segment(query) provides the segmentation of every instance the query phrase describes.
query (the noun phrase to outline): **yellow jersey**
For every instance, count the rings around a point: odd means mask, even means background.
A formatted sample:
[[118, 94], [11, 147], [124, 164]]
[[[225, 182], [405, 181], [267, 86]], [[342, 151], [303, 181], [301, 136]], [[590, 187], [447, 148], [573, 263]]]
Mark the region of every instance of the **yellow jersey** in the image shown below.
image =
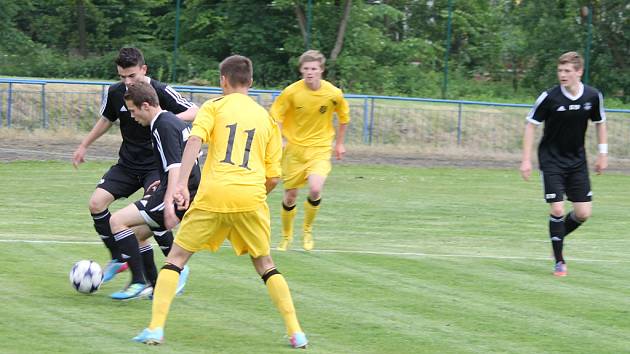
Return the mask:
[[200, 109], [193, 123], [191, 134], [198, 137], [208, 145], [208, 155], [203, 168], [201, 181], [192, 206], [201, 209], [216, 212], [239, 212], [255, 210], [266, 200], [265, 178], [279, 177], [282, 171], [280, 166], [282, 145], [279, 128], [267, 111], [248, 96], [238, 93], [228, 95], [206, 101]]
[[304, 146], [326, 146], [330, 147], [335, 136], [335, 129], [333, 123], [333, 113], [337, 113], [339, 124], [347, 124], [350, 120], [348, 103], [345, 99], [341, 90], [325, 80], [321, 80], [321, 87], [317, 90], [312, 90], [307, 87], [303, 79], [286, 87], [276, 99], [272, 105], [270, 112], [276, 121], [282, 124], [282, 133], [289, 143]]

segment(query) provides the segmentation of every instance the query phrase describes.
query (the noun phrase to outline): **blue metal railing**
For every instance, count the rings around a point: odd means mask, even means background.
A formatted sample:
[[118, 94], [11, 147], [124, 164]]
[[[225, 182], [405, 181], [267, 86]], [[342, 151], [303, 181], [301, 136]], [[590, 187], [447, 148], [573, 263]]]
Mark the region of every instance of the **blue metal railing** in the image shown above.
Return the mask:
[[[525, 112], [532, 105], [460, 100], [453, 100], [372, 95], [344, 94], [351, 106], [351, 114], [355, 120], [349, 129], [357, 142], [369, 145], [375, 143], [413, 144], [416, 136], [424, 137], [423, 143], [431, 142], [436, 146], [440, 145], [439, 139], [447, 138], [445, 144], [461, 146], [467, 141], [476, 140], [483, 140], [478, 131], [471, 129], [471, 121], [483, 123], [496, 130], [497, 117], [517, 117], [524, 118]], [[94, 111], [90, 107], [95, 105], [94, 101], [102, 101], [112, 81], [95, 81], [48, 79], [10, 78], [0, 78], [0, 85], [5, 84], [6, 88], [0, 87], [0, 127], [12, 127], [15, 123], [14, 115], [19, 113], [23, 120], [30, 120], [28, 128], [39, 127], [46, 129], [51, 128], [72, 126], [72, 119], [76, 120], [76, 127], [90, 127], [82, 124], [83, 120], [92, 123], [88, 116], [95, 117]], [[221, 94], [221, 88], [184, 85], [171, 85], [181, 93], [187, 93], [191, 101], [199, 100]], [[274, 90], [250, 89], [250, 94], [259, 103], [268, 107], [281, 91]], [[101, 86], [99, 91], [52, 91], [55, 84], [89, 86]], [[16, 112], [16, 95], [31, 95], [27, 100], [28, 106], [22, 103]], [[606, 109], [606, 112], [629, 117], [630, 109]], [[512, 141], [514, 132], [502, 137], [496, 131], [494, 136], [488, 136], [488, 140], [501, 138]], [[39, 88], [34, 90], [15, 89], [17, 85], [32, 85]], [[417, 117], [420, 110], [424, 115], [421, 119]], [[36, 123], [36, 116], [40, 116], [40, 124]], [[34, 96], [39, 90], [39, 99]], [[485, 108], [498, 111], [484, 111]], [[83, 96], [84, 100], [74, 99]], [[86, 117], [79, 117], [84, 112]]]

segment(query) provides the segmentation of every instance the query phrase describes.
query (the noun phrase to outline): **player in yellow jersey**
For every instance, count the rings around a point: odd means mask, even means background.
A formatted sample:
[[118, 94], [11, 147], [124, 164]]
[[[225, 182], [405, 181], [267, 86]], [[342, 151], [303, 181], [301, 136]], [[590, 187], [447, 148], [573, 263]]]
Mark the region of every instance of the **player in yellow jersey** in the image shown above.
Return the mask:
[[[286, 87], [277, 98], [271, 108], [271, 114], [281, 127], [282, 133], [287, 142], [283, 152], [282, 165], [284, 192], [281, 214], [282, 226], [282, 239], [277, 249], [285, 252], [290, 246], [293, 236], [293, 226], [296, 213], [296, 201], [299, 189], [308, 183], [309, 193], [304, 205], [303, 248], [309, 252], [314, 246], [312, 226], [320, 206], [323, 187], [331, 168], [332, 141], [335, 139], [335, 155], [339, 161], [345, 153], [344, 141], [346, 129], [349, 122], [349, 106], [341, 90], [322, 78], [326, 58], [318, 50], [308, 50], [299, 58], [299, 68], [303, 79]], [[334, 113], [338, 114], [338, 126], [335, 138]]]
[[152, 318], [148, 328], [132, 339], [149, 344], [160, 344], [163, 340], [163, 330], [171, 303], [174, 298], [180, 272], [194, 253], [205, 248], [215, 252], [227, 238], [237, 255], [249, 254], [256, 270], [263, 280], [273, 301], [283, 317], [291, 344], [295, 348], [306, 348], [307, 340], [299, 324], [288, 286], [283, 276], [278, 272], [270, 255], [270, 217], [266, 197], [280, 180], [281, 140], [279, 128], [267, 111], [247, 95], [252, 82], [252, 63], [248, 58], [236, 55], [226, 58], [220, 65], [220, 80], [224, 95], [219, 98], [205, 102], [196, 117], [183, 154], [178, 181], [172, 189], [168, 189], [165, 196], [165, 220], [167, 227], [172, 227], [177, 222], [173, 200], [181, 211], [186, 209], [191, 199], [187, 186], [188, 177], [203, 143], [209, 144], [208, 155], [203, 168], [201, 181], [196, 195], [184, 217], [165, 265], [160, 272], [155, 289], [152, 308]]

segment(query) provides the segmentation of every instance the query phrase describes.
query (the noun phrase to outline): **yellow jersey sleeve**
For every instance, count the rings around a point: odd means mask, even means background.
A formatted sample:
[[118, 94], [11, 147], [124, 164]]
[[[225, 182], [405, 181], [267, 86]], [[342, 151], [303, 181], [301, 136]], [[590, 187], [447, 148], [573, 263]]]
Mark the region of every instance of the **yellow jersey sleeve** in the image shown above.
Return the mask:
[[282, 146], [282, 142], [281, 133], [279, 128], [277, 124], [273, 121], [271, 136], [266, 148], [265, 159], [265, 164], [266, 178], [281, 177], [281, 166]]
[[291, 93], [286, 90], [283, 90], [280, 95], [276, 97], [270, 109], [270, 114], [276, 122], [281, 123], [283, 122], [290, 103], [289, 97]]
[[335, 112], [338, 117], [338, 124], [348, 124], [350, 121], [350, 117], [349, 110], [350, 112], [348, 101], [344, 97], [342, 91], [338, 88], [338, 95], [335, 100], [336, 104]]

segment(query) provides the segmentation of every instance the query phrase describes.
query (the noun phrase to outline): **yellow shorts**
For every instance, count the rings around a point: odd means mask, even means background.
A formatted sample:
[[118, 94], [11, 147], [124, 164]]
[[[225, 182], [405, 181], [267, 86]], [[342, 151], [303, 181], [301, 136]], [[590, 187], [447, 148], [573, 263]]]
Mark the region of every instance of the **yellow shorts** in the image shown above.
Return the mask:
[[189, 209], [184, 216], [174, 241], [179, 246], [190, 252], [196, 252], [202, 249], [208, 249], [214, 252], [221, 246], [225, 239], [229, 240], [236, 254], [240, 256], [246, 253], [255, 258], [270, 255], [270, 217], [268, 205], [265, 201], [257, 210], [245, 212], [221, 213], [194, 208]]
[[282, 163], [282, 171], [283, 185], [285, 189], [289, 189], [300, 188], [306, 184], [308, 176], [312, 174], [327, 177], [331, 170], [331, 160], [332, 147], [307, 147], [291, 144], [287, 144], [283, 150]]

